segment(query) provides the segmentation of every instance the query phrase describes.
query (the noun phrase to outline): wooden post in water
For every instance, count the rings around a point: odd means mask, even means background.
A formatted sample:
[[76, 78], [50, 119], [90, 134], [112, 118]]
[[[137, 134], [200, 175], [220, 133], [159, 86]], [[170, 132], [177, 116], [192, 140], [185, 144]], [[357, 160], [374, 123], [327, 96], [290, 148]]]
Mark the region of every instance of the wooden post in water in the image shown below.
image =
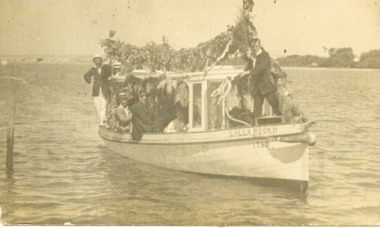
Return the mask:
[[11, 170], [13, 166], [13, 156], [14, 136], [14, 132], [15, 116], [16, 104], [15, 106], [16, 99], [17, 85], [14, 84], [19, 83], [14, 80], [9, 79], [11, 87], [10, 85], [11, 90], [9, 94], [10, 94], [10, 96], [8, 108], [8, 122], [7, 143], [6, 164], [6, 170]]
[[[20, 81], [26, 83], [21, 79], [15, 77], [15, 73], [16, 69], [14, 63], [11, 63], [11, 75], [13, 76], [5, 76], [0, 78], [1, 79], [5, 82], [5, 85], [7, 85], [9, 90], [8, 111], [8, 121], [7, 142], [6, 163], [6, 169], [7, 171], [11, 171], [13, 167], [13, 158], [14, 136], [15, 119], [16, 107], [16, 96]], [[5, 64], [1, 63], [3, 64], [1, 65], [7, 65]]]

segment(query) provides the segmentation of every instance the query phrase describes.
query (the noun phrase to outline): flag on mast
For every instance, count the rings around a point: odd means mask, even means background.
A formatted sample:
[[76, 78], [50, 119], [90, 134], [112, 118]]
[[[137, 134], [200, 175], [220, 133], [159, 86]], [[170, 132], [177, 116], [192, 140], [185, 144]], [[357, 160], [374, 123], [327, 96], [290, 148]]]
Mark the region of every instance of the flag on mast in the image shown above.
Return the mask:
[[117, 31], [111, 30], [109, 32], [109, 38], [115, 37], [114, 36], [116, 32]]
[[243, 0], [243, 10], [245, 11], [252, 12], [252, 11], [254, 4], [253, 0]]

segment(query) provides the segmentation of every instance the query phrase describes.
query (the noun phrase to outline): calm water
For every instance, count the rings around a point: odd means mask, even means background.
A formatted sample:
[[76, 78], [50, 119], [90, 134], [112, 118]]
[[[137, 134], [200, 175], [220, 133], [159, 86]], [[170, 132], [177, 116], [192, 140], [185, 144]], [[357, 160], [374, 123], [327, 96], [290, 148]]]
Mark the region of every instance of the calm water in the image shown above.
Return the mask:
[[[314, 69], [286, 69], [290, 80], [289, 89], [309, 118], [318, 121], [312, 130], [318, 135], [318, 144], [310, 149], [310, 180], [308, 194], [304, 194], [284, 188], [259, 185], [247, 179], [217, 177], [172, 171], [143, 164], [115, 154], [104, 147], [98, 135], [93, 104], [90, 95], [91, 88], [83, 81], [82, 76], [89, 66], [73, 65], [26, 64], [18, 67], [15, 74], [27, 81], [19, 90], [16, 116], [14, 169], [12, 173], [5, 173], [5, 141], [4, 116], [1, 117], [0, 134], [0, 202], [3, 224], [43, 224], [62, 225], [66, 222], [78, 225], [90, 224], [119, 225], [316, 225], [380, 225], [380, 70]], [[0, 92], [0, 98], [6, 97], [4, 87]], [[2, 111], [5, 104], [0, 100]], [[3, 74], [9, 70], [2, 68]]]

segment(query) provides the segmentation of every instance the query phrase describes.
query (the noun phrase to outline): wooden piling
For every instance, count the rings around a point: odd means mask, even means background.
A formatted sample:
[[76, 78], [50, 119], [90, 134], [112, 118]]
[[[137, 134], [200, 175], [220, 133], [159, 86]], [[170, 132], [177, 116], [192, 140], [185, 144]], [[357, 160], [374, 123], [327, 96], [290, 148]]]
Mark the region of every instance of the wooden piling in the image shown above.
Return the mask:
[[14, 127], [8, 127], [7, 142], [7, 146], [6, 163], [6, 168], [7, 170], [11, 170], [13, 166], [13, 154], [14, 136]]
[[[16, 107], [16, 96], [20, 81], [26, 83], [21, 79], [14, 77], [4, 76], [6, 77], [1, 77], [0, 79], [5, 80], [9, 90], [8, 111], [8, 123], [7, 142], [6, 163], [6, 170], [8, 171], [12, 170], [13, 166], [13, 158], [14, 136], [15, 121]], [[12, 66], [13, 75], [15, 75], [14, 68], [14, 66]]]
[[17, 86], [15, 86], [15, 83], [18, 83], [11, 80], [10, 82], [11, 86], [10, 89], [11, 87], [10, 99], [8, 107], [9, 107], [8, 112], [9, 116], [8, 121], [7, 144], [6, 163], [6, 168], [7, 170], [11, 170], [13, 166], [13, 154], [14, 138], [14, 134], [15, 114], [15, 110], [16, 110], [15, 106], [16, 98]]

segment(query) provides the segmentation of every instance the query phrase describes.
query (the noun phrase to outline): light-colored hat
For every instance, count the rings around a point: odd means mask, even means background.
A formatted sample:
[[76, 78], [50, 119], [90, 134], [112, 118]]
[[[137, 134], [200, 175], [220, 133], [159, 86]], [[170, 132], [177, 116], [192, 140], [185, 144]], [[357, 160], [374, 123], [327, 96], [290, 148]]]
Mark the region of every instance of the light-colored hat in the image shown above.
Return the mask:
[[125, 99], [129, 100], [133, 99], [133, 95], [130, 93], [126, 93], [122, 92], [124, 93], [119, 93], [117, 98], [120, 99], [118, 100]]
[[101, 55], [97, 54], [96, 53], [93, 57], [93, 60], [97, 58], [98, 58], [102, 59]]
[[139, 93], [139, 97], [143, 96], [143, 95], [147, 96], [149, 95], [145, 92], [147, 91], [141, 90]]
[[121, 68], [121, 63], [119, 62], [115, 62], [113, 65], [114, 68]]

